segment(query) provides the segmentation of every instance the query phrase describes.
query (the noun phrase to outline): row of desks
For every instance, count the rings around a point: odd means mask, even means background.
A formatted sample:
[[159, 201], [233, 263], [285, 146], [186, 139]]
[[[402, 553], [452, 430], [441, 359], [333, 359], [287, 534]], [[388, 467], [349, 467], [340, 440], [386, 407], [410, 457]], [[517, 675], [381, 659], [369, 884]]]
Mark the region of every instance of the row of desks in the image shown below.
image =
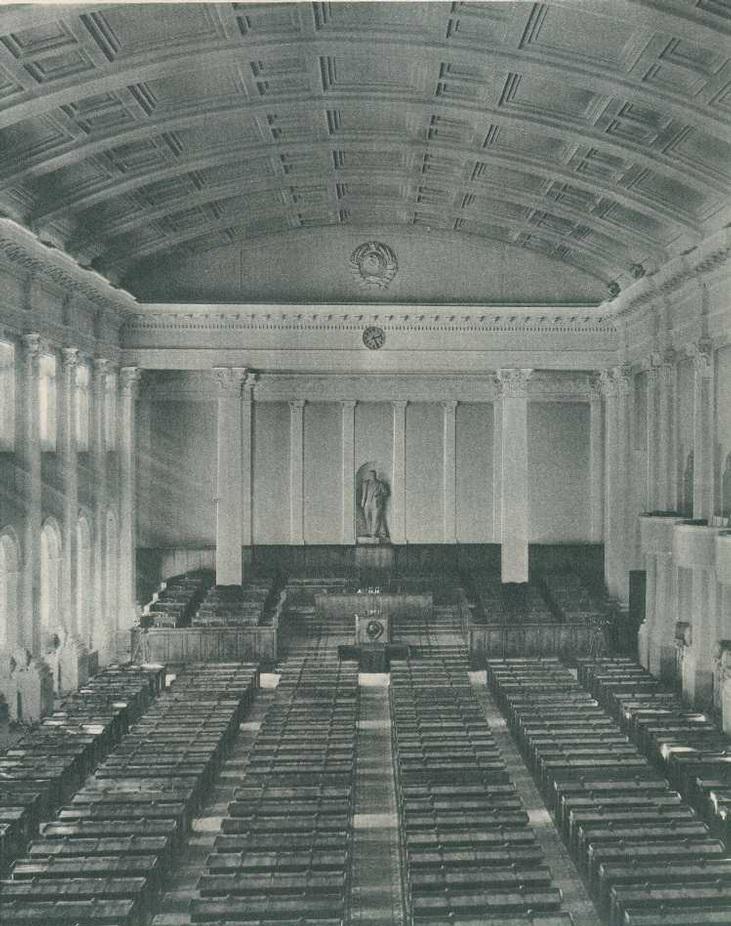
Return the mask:
[[171, 868], [191, 821], [224, 758], [227, 749], [254, 694], [258, 674], [255, 665], [232, 664], [192, 666], [180, 673], [170, 688], [161, 695], [53, 819], [40, 825], [39, 837], [31, 843], [27, 857], [15, 863], [8, 879], [0, 883], [0, 921], [5, 926], [142, 926], [148, 922], [154, 897]]
[[149, 706], [164, 684], [163, 667], [108, 667], [91, 679], [84, 687], [65, 699], [57, 710], [0, 755], [0, 873], [4, 872], [38, 830], [40, 821], [49, 817], [120, 740], [130, 726]]
[[[708, 827], [637, 749], [617, 723], [567, 669], [552, 659], [491, 660], [488, 664], [488, 680], [548, 804], [553, 810], [562, 834], [597, 903], [613, 926], [648, 926], [652, 918], [668, 912], [687, 917], [680, 922], [702, 924], [731, 923], [731, 864], [722, 841], [713, 838]], [[717, 918], [722, 911], [727, 920]]]
[[320, 926], [340, 926], [348, 921], [349, 887], [352, 835], [358, 686], [357, 669], [353, 664], [338, 663], [332, 655], [315, 655], [288, 661], [275, 696], [252, 746], [244, 776], [231, 801], [203, 875], [198, 882], [199, 899], [192, 906], [192, 922], [214, 924], [274, 922]]
[[610, 658], [578, 660], [578, 679], [598, 700], [639, 748], [663, 773], [706, 820], [714, 831], [731, 849], [731, 742], [707, 714], [688, 709], [677, 695], [669, 690], [632, 659]]
[[514, 923], [569, 924], [570, 916], [560, 913], [561, 893], [552, 883], [551, 875], [528, 822], [528, 816], [493, 739], [480, 704], [468, 682], [466, 657], [447, 652], [438, 657], [392, 664], [391, 679], [393, 738], [406, 884], [412, 923]]

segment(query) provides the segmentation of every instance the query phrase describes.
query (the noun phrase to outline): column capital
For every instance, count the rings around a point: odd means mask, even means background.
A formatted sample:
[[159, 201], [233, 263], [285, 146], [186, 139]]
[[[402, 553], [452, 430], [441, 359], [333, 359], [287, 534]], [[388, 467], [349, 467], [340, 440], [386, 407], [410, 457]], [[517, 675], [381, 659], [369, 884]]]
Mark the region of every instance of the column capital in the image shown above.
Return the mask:
[[219, 396], [240, 394], [242, 386], [246, 379], [249, 372], [247, 368], [229, 367], [214, 367], [212, 371], [218, 390]]
[[342, 409], [354, 409], [357, 405], [357, 401], [352, 399], [348, 399], [344, 400], [339, 400], [339, 403]]
[[623, 396], [629, 395], [632, 388], [632, 370], [631, 365], [627, 363], [623, 363], [613, 368], [612, 372], [617, 388], [617, 394]]
[[695, 375], [702, 377], [707, 377], [711, 376], [713, 369], [713, 341], [709, 338], [701, 338], [696, 343], [691, 346], [690, 353], [693, 360]]
[[526, 368], [502, 368], [495, 371], [495, 376], [498, 388], [498, 393], [500, 397], [507, 398], [527, 398], [528, 394], [528, 382], [534, 370]]
[[594, 402], [601, 401], [603, 394], [603, 390], [601, 376], [601, 372], [593, 372], [589, 378], [589, 398], [590, 402]]
[[138, 388], [141, 378], [141, 370], [137, 367], [131, 366], [129, 367], [121, 367], [119, 372], [120, 378], [120, 386], [123, 393], [134, 396]]
[[459, 401], [452, 399], [449, 400], [442, 400], [441, 403], [442, 406], [445, 411], [452, 410], [450, 411], [455, 411]]
[[611, 370], [605, 369], [600, 371], [598, 378], [598, 387], [601, 393], [605, 398], [614, 397], [617, 395], [617, 383]]
[[303, 409], [307, 401], [303, 399], [294, 399], [289, 401], [290, 409]]
[[249, 400], [251, 397], [251, 393], [259, 377], [257, 372], [250, 370], [246, 370], [243, 381], [244, 390]]
[[408, 400], [399, 399], [397, 400], [391, 400], [392, 408], [400, 410], [405, 409], [408, 404]]
[[102, 379], [110, 372], [113, 363], [107, 358], [96, 357], [92, 359], [93, 374], [95, 378]]
[[61, 367], [66, 371], [74, 371], [80, 362], [80, 352], [78, 348], [74, 347], [64, 347], [60, 349]]
[[34, 359], [40, 357], [42, 350], [42, 339], [40, 334], [33, 332], [24, 334], [21, 336], [20, 341], [26, 356]]

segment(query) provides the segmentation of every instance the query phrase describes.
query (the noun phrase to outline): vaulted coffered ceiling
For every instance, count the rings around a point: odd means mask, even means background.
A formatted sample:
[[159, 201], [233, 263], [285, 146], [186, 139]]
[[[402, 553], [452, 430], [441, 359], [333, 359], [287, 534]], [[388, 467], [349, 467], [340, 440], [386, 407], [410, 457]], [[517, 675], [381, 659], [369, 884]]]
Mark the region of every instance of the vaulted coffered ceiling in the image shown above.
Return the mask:
[[0, 210], [81, 261], [133, 289], [136, 269], [144, 263], [322, 226], [391, 227], [444, 231], [539, 252], [607, 283], [651, 271], [729, 222], [731, 175], [731, 8], [726, 0], [575, 0], [571, 2], [259, 3], [53, 6], [13, 5], [0, 9]]

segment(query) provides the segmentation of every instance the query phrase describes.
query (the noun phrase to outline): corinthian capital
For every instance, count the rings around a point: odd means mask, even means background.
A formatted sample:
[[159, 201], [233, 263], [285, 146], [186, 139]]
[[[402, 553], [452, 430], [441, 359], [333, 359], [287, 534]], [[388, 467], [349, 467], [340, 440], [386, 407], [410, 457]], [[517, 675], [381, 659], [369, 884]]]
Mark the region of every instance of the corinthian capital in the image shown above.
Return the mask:
[[527, 398], [528, 392], [528, 382], [533, 372], [533, 369], [512, 368], [498, 369], [495, 374], [498, 388], [498, 392], [501, 397], [510, 398]]
[[693, 360], [696, 376], [707, 377], [712, 374], [713, 366], [713, 341], [709, 338], [702, 338], [691, 347], [691, 355]]
[[612, 372], [617, 385], [617, 391], [618, 395], [629, 395], [631, 391], [633, 378], [632, 373], [632, 367], [628, 364], [621, 364], [614, 368]]
[[605, 398], [617, 396], [617, 382], [611, 370], [601, 370], [598, 377], [598, 387], [601, 393]]
[[78, 348], [72, 347], [65, 347], [60, 350], [61, 363], [63, 371], [73, 371], [77, 368], [80, 361], [80, 352]]
[[42, 340], [40, 334], [36, 333], [26, 333], [21, 338], [21, 343], [24, 351], [27, 358], [32, 358], [34, 359], [40, 356], [42, 349]]
[[141, 377], [141, 370], [137, 367], [122, 367], [119, 372], [120, 382], [120, 387], [123, 393], [129, 395], [135, 396]]
[[237, 395], [241, 393], [242, 385], [246, 379], [249, 371], [245, 368], [231, 367], [215, 367], [213, 372], [219, 395]]

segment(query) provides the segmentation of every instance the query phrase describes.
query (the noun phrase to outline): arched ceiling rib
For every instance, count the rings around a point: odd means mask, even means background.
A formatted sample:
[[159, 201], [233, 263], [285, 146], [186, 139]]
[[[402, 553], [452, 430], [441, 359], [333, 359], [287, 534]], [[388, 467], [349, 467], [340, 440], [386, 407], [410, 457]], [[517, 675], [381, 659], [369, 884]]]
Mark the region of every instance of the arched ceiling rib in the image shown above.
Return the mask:
[[546, 3], [346, 3], [133, 5], [5, 7], [0, 15], [0, 208], [103, 272], [132, 280], [137, 260], [204, 249], [211, 230], [237, 242], [319, 225], [388, 223], [449, 230], [535, 248], [608, 281], [623, 276], [634, 261], [656, 266], [729, 221], [728, 195], [731, 187], [731, 66], [729, 59], [730, 12], [717, 0], [570, 0]]

